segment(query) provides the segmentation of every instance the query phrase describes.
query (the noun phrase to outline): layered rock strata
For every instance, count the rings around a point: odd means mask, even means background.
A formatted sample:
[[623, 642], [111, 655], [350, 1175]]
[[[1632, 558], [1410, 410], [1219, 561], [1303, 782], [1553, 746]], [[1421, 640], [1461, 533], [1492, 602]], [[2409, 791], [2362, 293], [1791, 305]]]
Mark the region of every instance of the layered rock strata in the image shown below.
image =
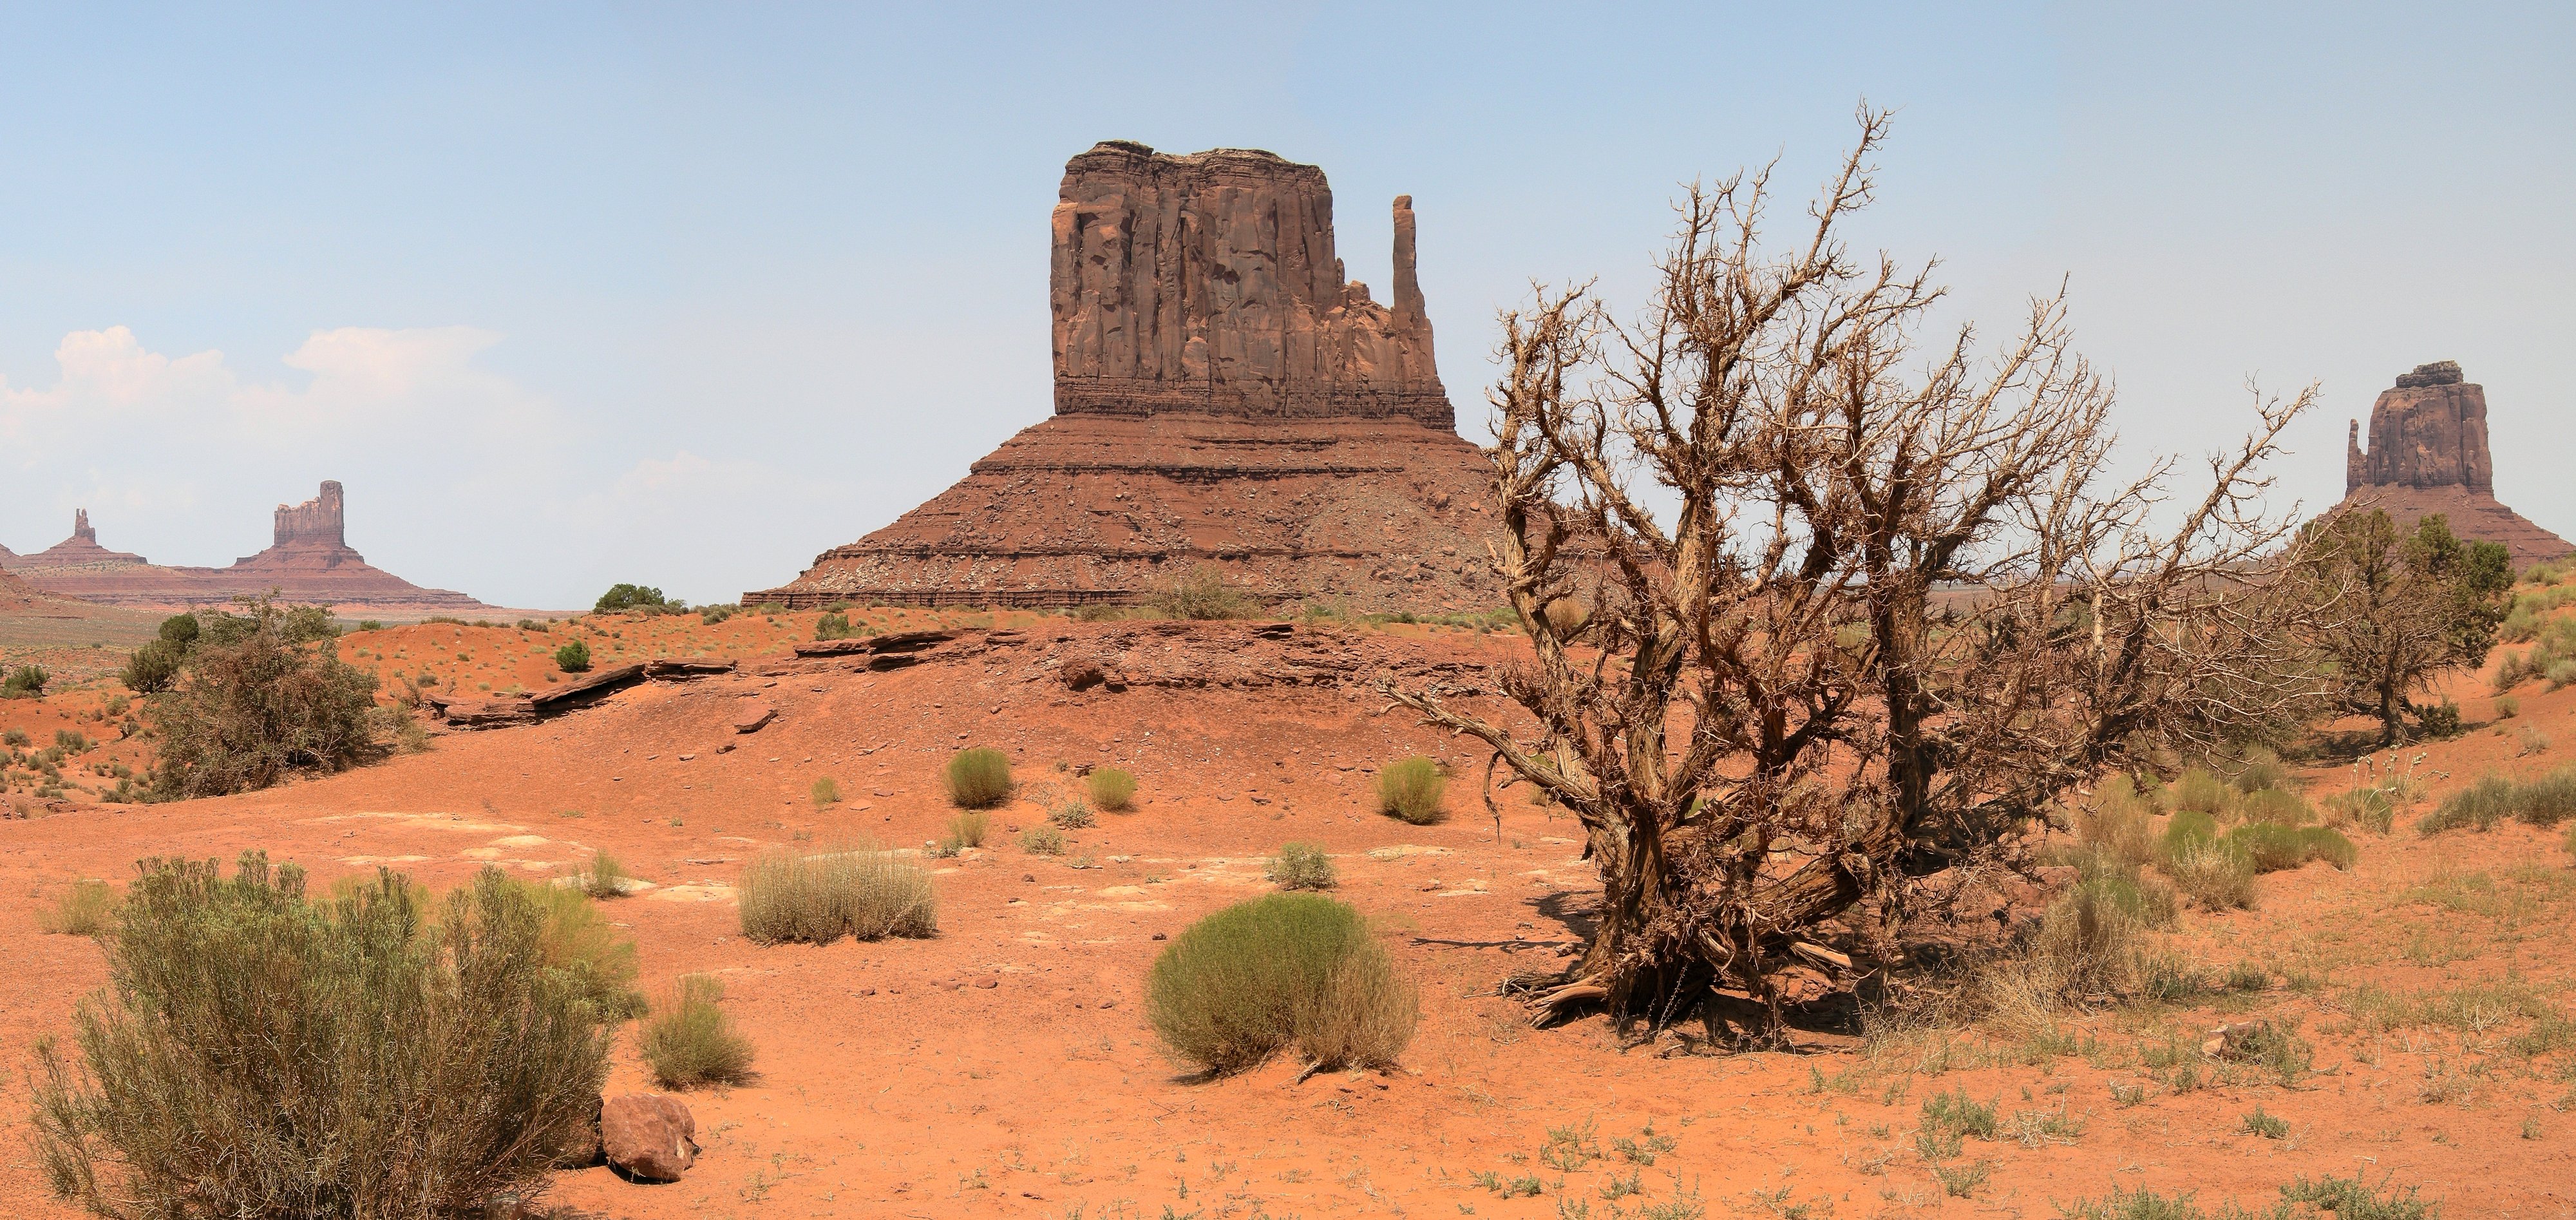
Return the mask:
[[315, 499], [274, 510], [272, 546], [223, 568], [154, 565], [138, 555], [110, 551], [98, 543], [85, 510], [76, 512], [73, 536], [41, 553], [7, 561], [8, 567], [31, 585], [46, 592], [107, 604], [182, 607], [274, 592], [284, 601], [332, 606], [348, 611], [382, 611], [392, 613], [468, 613], [493, 609], [462, 593], [420, 587], [371, 565], [345, 542], [344, 493], [339, 482], [325, 481]]
[[2442, 514], [2459, 537], [2504, 544], [2518, 567], [2576, 554], [2576, 546], [2514, 512], [2495, 498], [2486, 401], [2481, 385], [2466, 383], [2456, 362], [2443, 361], [2418, 366], [2377, 397], [2370, 415], [2367, 449], [2363, 447], [2360, 421], [2352, 421], [2347, 435], [2347, 495], [2335, 511], [2362, 506], [2384, 510], [2409, 530], [2425, 515]]
[[793, 584], [744, 594], [745, 602], [1059, 606], [1138, 603], [1198, 564], [1212, 564], [1271, 603], [1334, 598], [1359, 609], [1479, 609], [1499, 602], [1482, 539], [1491, 529], [1481, 454], [1455, 432], [1415, 268], [1416, 224], [1409, 196], [1394, 200], [1393, 306], [1378, 305], [1365, 285], [1348, 281], [1334, 245], [1330, 191], [1321, 170], [1257, 151], [1225, 149], [1172, 157], [1129, 142], [1105, 142], [1069, 161], [1052, 217], [1051, 302], [1055, 413], [972, 465], [967, 479], [862, 540], [826, 552]]

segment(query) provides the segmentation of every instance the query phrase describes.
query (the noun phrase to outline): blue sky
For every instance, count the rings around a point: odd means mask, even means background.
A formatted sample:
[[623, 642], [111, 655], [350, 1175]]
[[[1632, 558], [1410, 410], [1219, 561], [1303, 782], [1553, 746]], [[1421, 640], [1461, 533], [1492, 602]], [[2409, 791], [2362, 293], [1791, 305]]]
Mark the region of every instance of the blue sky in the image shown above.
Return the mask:
[[2545, 526], [2576, 537], [2576, 485], [2557, 473], [2576, 430], [2567, 364], [2576, 245], [2565, 216], [2576, 185], [2575, 7], [1915, 6], [1411, 7], [1281, 3], [1145, 7], [524, 5], [0, 8], [0, 168], [0, 543], [24, 553], [56, 542], [85, 505], [107, 543], [171, 563], [224, 563], [265, 546], [269, 508], [334, 477], [349, 485], [351, 542], [389, 571], [512, 606], [571, 607], [628, 578], [705, 601], [788, 580], [818, 552], [889, 522], [1048, 408], [1046, 219], [1066, 157], [1113, 136], [1173, 151], [1249, 145], [1325, 167], [1349, 273], [1386, 293], [1389, 198], [1412, 193], [1444, 379], [1476, 437], [1496, 312], [1540, 281], [1596, 277], [1616, 306], [1637, 304], [1678, 182], [1780, 157], [1782, 184], [1802, 196], [1846, 143], [1859, 98], [1899, 111], [1879, 203], [1855, 236], [1907, 259], [1941, 256], [1959, 316], [2008, 327], [2027, 296], [2068, 280], [2081, 347], [2118, 377], [2126, 455], [2205, 451], [2244, 425], [2248, 376], [2285, 391], [2321, 381], [2325, 408], [2302, 425], [2278, 491], [2317, 507], [2341, 495], [2343, 422], [2412, 364], [2456, 358], [2490, 396], [2500, 496]]

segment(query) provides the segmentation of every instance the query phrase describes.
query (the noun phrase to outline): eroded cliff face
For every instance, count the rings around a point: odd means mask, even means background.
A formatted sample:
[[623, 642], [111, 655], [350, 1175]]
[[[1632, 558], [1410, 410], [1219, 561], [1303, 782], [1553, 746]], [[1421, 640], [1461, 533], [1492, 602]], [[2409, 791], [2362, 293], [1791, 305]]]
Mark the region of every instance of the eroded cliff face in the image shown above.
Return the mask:
[[344, 496], [342, 485], [336, 481], [324, 481], [320, 485], [317, 497], [297, 505], [279, 505], [274, 512], [273, 547], [308, 546], [345, 549]]
[[1375, 303], [1364, 284], [1347, 282], [1334, 246], [1331, 193], [1321, 170], [1257, 150], [1222, 149], [1182, 156], [1160, 154], [1140, 144], [1112, 140], [1070, 160], [1052, 217], [1051, 293], [1056, 407], [1060, 413], [1150, 414], [1171, 411], [1262, 417], [1409, 417], [1432, 427], [1455, 426], [1434, 362], [1432, 338], [1414, 268], [1415, 229], [1410, 196], [1395, 199], [1394, 308]]
[[1415, 266], [1417, 231], [1410, 196], [1394, 199], [1392, 305], [1347, 279], [1335, 250], [1331, 194], [1322, 171], [1264, 152], [1226, 149], [1169, 157], [1138, 144], [1109, 141], [1071, 158], [1050, 220], [1055, 412], [974, 464], [968, 477], [884, 528], [824, 553], [792, 584], [744, 593], [743, 602], [1046, 606], [1136, 603], [1198, 565], [1213, 565], [1272, 604], [1324, 598], [1360, 609], [1484, 609], [1501, 603], [1484, 542], [1495, 526], [1483, 494], [1491, 473], [1479, 451], [1459, 436], [1434, 364], [1432, 335]]
[[2465, 381], [2457, 362], [2442, 361], [2418, 366], [2376, 397], [2370, 417], [2366, 449], [2357, 419], [2347, 431], [2347, 496], [2338, 508], [2365, 506], [2386, 511], [2406, 529], [2427, 515], [2443, 514], [2458, 537], [2506, 544], [2517, 566], [2546, 561], [2576, 552], [2576, 546], [2514, 512], [2495, 498], [2486, 401], [2482, 387]]

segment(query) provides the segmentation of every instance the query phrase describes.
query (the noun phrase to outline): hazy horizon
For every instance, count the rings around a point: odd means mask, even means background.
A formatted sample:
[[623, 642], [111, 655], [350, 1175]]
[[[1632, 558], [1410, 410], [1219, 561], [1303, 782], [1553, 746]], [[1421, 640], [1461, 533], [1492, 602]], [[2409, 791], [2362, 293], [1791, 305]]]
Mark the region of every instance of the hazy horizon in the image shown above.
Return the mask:
[[349, 542], [386, 571], [504, 606], [578, 608], [621, 579], [707, 602], [791, 580], [819, 552], [887, 524], [1049, 409], [1047, 222], [1065, 158], [1112, 137], [1175, 152], [1262, 147], [1328, 174], [1347, 273], [1388, 299], [1389, 199], [1410, 193], [1420, 219], [1420, 275], [1461, 432], [1481, 441], [1495, 317], [1538, 281], [1597, 280], [1622, 313], [1639, 306], [1678, 183], [1780, 158], [1775, 232], [1787, 232], [1868, 100], [1899, 115], [1857, 246], [1943, 261], [1957, 316], [2008, 330], [2028, 296], [2068, 284], [2079, 348], [2119, 379], [2125, 461], [2210, 451], [2246, 426], [2248, 377], [2281, 394], [2321, 383], [2276, 491], [2312, 510], [2341, 498], [2345, 425], [2413, 365], [2450, 358], [2487, 391], [2498, 497], [2544, 527], [2576, 538], [2576, 490], [2547, 455], [2576, 438], [2561, 361], [2576, 248], [2561, 213], [2576, 179], [2576, 88], [2556, 60], [2576, 33], [2569, 7], [2101, 11], [2089, 6], [1988, 6], [1967, 17], [1891, 7], [1816, 14], [1694, 6], [1565, 17], [1562, 9], [1278, 5], [1069, 11], [589, 6], [204, 10], [18, 6], [0, 17], [17, 62], [0, 87], [0, 135], [17, 180], [0, 213], [0, 543], [24, 555], [54, 544], [86, 507], [102, 544], [171, 565], [220, 566], [267, 546], [271, 507], [346, 484]]

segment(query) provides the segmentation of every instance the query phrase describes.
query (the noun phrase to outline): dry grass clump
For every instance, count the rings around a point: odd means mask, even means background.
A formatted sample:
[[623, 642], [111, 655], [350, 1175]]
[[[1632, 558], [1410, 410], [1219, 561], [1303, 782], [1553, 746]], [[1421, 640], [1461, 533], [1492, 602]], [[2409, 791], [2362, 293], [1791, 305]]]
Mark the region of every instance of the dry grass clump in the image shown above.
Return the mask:
[[992, 747], [973, 747], [956, 754], [947, 766], [944, 776], [945, 789], [953, 804], [965, 809], [987, 809], [999, 804], [1009, 796], [1012, 786], [1009, 762], [1003, 751]]
[[1130, 772], [1116, 768], [1096, 768], [1086, 778], [1086, 786], [1091, 802], [1100, 809], [1115, 811], [1125, 811], [1132, 808], [1137, 786], [1135, 778]]
[[816, 778], [810, 787], [809, 794], [813, 804], [818, 807], [826, 807], [838, 803], [842, 798], [836, 781], [828, 776]]
[[62, 893], [50, 907], [39, 909], [36, 918], [40, 931], [47, 934], [94, 936], [106, 931], [112, 921], [115, 900], [113, 892], [106, 882], [94, 879], [77, 880]]
[[2393, 827], [2396, 811], [2395, 799], [2386, 787], [2371, 786], [2354, 789], [2326, 799], [2329, 818], [2339, 824], [2353, 825], [2377, 834], [2385, 834]]
[[2514, 814], [2517, 793], [2513, 781], [2501, 775], [2487, 774], [2465, 789], [2445, 798], [2435, 810], [2417, 822], [2418, 834], [2429, 836], [2451, 830], [2467, 828], [2485, 832]]
[[662, 1088], [684, 1089], [711, 1084], [740, 1084], [750, 1080], [754, 1051], [748, 1039], [736, 1032], [720, 1004], [722, 990], [718, 980], [709, 975], [693, 974], [680, 977], [658, 1013], [642, 1028], [637, 1049]]
[[1441, 818], [1446, 779], [1435, 759], [1417, 755], [1385, 767], [1378, 776], [1377, 789], [1381, 811], [1413, 825], [1432, 824]]
[[926, 871], [868, 841], [811, 854], [782, 846], [763, 850], [745, 867], [739, 881], [740, 922], [746, 937], [765, 946], [794, 941], [826, 945], [846, 934], [865, 941], [891, 936], [928, 937], [937, 933], [936, 895]]
[[966, 811], [953, 816], [947, 824], [945, 840], [940, 844], [944, 854], [953, 855], [964, 848], [982, 846], [989, 832], [990, 815], [980, 811]]
[[1321, 895], [1282, 893], [1228, 907], [1200, 920], [1177, 936], [1156, 959], [1147, 981], [1147, 1016], [1172, 1056], [1217, 1076], [1253, 1067], [1281, 1049], [1294, 1047], [1310, 1069], [1390, 1067], [1409, 1043], [1419, 1019], [1418, 996], [1356, 909]]
[[1320, 844], [1292, 841], [1282, 845], [1278, 854], [1270, 860], [1266, 876], [1284, 890], [1322, 890], [1334, 888], [1338, 883], [1337, 868]]
[[614, 857], [604, 850], [597, 850], [587, 866], [575, 874], [577, 888], [590, 898], [603, 900], [622, 896], [631, 876]]
[[2232, 812], [2235, 794], [2230, 785], [2209, 770], [2196, 766], [2185, 769], [2166, 790], [2166, 798], [2170, 808], [2177, 813], [2200, 813], [2215, 817]]
[[1198, 564], [1148, 595], [1145, 605], [1152, 611], [1168, 618], [1198, 620], [1248, 619], [1262, 612], [1262, 606], [1257, 598], [1228, 580], [1222, 570], [1211, 564]]
[[108, 1216], [429, 1217], [477, 1213], [492, 1197], [541, 1184], [552, 1157], [589, 1118], [607, 1074], [607, 1018], [577, 980], [546, 962], [548, 913], [534, 891], [489, 867], [446, 899], [434, 922], [417, 889], [390, 871], [330, 902], [307, 902], [302, 870], [248, 852], [228, 880], [213, 862], [147, 861], [117, 911], [118, 934], [105, 942], [111, 985], [82, 1003], [75, 1016], [76, 1062], [49, 1039], [37, 1045], [32, 1142], [51, 1192]]
[[1090, 806], [1077, 797], [1066, 801], [1048, 815], [1049, 821], [1058, 827], [1069, 830], [1087, 828], [1096, 825], [1096, 818]]
[[1051, 856], [1062, 855], [1068, 848], [1068, 841], [1061, 831], [1052, 825], [1042, 825], [1025, 830], [1018, 838], [1019, 848], [1029, 854]]

